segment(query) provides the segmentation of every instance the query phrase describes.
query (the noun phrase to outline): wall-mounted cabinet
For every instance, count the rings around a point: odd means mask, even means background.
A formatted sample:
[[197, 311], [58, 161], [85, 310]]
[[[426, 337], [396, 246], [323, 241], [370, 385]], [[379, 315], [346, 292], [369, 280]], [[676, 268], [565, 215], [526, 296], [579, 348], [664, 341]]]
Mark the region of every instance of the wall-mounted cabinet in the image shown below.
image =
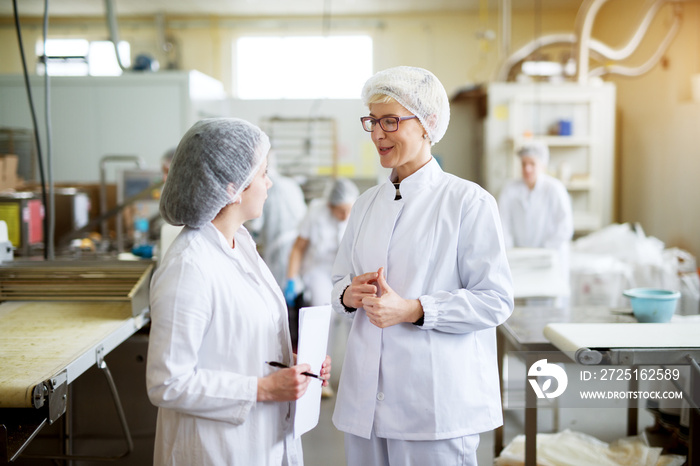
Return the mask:
[[487, 86], [488, 106], [484, 128], [485, 136], [483, 167], [484, 186], [497, 197], [506, 180], [520, 176], [520, 164], [516, 154], [517, 148], [529, 140], [538, 140], [547, 144], [550, 152], [548, 172], [562, 181], [571, 195], [574, 217], [574, 227], [577, 234], [584, 234], [599, 229], [613, 221], [615, 107], [615, 87], [612, 83], [584, 86], [572, 83], [558, 84], [540, 83], [536, 84], [497, 83]]

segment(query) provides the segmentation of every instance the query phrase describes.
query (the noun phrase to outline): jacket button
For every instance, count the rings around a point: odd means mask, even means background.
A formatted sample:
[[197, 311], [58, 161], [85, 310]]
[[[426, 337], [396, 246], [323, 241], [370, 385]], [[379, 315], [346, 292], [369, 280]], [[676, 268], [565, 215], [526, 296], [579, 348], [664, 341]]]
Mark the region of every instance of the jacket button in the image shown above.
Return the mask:
[[377, 397], [376, 395], [377, 400], [381, 401], [384, 400], [384, 393], [382, 392], [377, 393]]

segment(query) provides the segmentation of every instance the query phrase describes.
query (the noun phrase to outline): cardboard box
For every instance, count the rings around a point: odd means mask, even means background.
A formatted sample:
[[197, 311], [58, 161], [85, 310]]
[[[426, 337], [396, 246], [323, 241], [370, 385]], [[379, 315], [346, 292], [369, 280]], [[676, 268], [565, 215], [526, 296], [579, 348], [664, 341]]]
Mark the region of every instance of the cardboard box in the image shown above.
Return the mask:
[[18, 180], [17, 176], [18, 160], [18, 155], [7, 154], [5, 155], [0, 155], [0, 190], [15, 189]]

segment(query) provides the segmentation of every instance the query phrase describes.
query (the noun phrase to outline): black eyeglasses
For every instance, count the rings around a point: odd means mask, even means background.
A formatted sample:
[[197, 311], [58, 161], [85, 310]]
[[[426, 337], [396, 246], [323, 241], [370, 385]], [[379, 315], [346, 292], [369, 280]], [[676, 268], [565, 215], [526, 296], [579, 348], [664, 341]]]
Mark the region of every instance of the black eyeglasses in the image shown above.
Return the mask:
[[395, 132], [398, 130], [400, 121], [416, 118], [418, 117], [414, 115], [409, 116], [399, 117], [391, 116], [383, 117], [378, 119], [371, 117], [360, 117], [364, 131], [371, 132], [375, 129], [377, 122], [384, 132]]

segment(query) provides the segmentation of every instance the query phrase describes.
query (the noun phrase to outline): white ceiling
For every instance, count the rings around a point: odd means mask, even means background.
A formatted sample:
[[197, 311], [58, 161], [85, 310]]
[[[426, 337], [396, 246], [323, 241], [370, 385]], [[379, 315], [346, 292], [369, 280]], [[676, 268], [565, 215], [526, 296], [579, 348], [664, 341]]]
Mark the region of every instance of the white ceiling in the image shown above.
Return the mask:
[[[498, 8], [501, 0], [113, 0], [117, 16], [146, 15], [161, 13], [172, 15], [220, 15], [251, 16], [322, 15], [327, 9], [331, 15], [394, 13], [434, 11], [460, 11], [467, 10], [478, 11], [483, 1], [493, 10]], [[49, 16], [100, 16], [105, 14], [105, 2], [101, 0], [49, 0]], [[581, 0], [510, 0], [513, 10], [554, 9], [572, 10], [581, 4]], [[19, 16], [43, 16], [44, 0], [17, 0]], [[13, 15], [12, 0], [2, 0], [0, 4], [0, 15]]]

